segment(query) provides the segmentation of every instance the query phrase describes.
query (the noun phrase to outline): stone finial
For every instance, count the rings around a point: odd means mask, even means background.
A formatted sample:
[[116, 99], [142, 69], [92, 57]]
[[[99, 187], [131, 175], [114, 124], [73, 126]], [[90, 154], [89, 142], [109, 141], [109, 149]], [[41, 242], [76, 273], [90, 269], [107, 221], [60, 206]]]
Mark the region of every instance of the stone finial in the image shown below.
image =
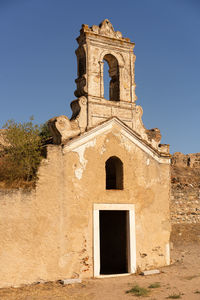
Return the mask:
[[161, 139], [161, 137], [162, 137], [159, 129], [157, 128], [152, 128], [154, 129], [146, 130], [146, 133], [149, 141], [155, 140], [155, 141], [159, 143]]
[[115, 32], [113, 27], [111, 23], [108, 19], [106, 19], [100, 23], [99, 28], [99, 33], [103, 35], [106, 35], [115, 37]]

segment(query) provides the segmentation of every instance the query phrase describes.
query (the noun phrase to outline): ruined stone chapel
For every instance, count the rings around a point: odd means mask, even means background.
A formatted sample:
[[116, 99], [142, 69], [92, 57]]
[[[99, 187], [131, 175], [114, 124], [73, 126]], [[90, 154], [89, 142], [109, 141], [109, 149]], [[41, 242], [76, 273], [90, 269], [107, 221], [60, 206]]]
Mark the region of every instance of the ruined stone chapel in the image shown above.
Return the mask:
[[[65, 116], [53, 117], [48, 123], [53, 136], [53, 145], [47, 146], [47, 157], [40, 166], [36, 190], [31, 193], [25, 202], [21, 195], [16, 203], [7, 203], [4, 207], [9, 218], [4, 220], [6, 228], [9, 229], [9, 238], [3, 239], [7, 252], [1, 259], [1, 286], [35, 282], [39, 280], [55, 280], [60, 279], [98, 277], [110, 275], [135, 273], [137, 269], [146, 270], [170, 264], [170, 217], [169, 213], [170, 191], [170, 161], [169, 146], [160, 144], [161, 135], [158, 128], [147, 130], [142, 123], [142, 108], [136, 104], [135, 83], [135, 67], [134, 43], [122, 36], [121, 32], [114, 30], [112, 25], [107, 19], [98, 26], [81, 25], [80, 35], [77, 39], [78, 47], [76, 51], [78, 70], [75, 95], [77, 99], [71, 102], [72, 116], [70, 120]], [[104, 79], [105, 63], [109, 68], [109, 100], [104, 97], [105, 84]], [[20, 220], [15, 214], [17, 210]]]

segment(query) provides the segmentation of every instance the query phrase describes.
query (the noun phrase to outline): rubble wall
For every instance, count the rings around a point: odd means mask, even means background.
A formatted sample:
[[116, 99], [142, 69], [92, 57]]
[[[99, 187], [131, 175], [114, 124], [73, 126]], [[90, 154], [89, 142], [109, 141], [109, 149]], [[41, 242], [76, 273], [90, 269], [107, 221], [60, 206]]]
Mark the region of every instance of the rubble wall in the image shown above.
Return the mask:
[[181, 153], [176, 153], [172, 156], [171, 177], [172, 184], [171, 187], [171, 218], [172, 224], [191, 224], [200, 223], [200, 153], [190, 154], [185, 155]]

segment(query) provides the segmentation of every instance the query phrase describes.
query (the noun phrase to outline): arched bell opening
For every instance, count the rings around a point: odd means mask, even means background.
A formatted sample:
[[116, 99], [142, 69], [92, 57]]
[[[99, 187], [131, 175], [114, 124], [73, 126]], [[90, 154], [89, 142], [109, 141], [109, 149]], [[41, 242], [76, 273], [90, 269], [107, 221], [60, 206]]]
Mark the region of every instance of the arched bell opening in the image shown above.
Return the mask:
[[[104, 72], [103, 70], [104, 75], [104, 98], [108, 99], [112, 101], [119, 101], [120, 99], [120, 95], [119, 76], [119, 65], [117, 60], [114, 56], [110, 54], [106, 54], [103, 59], [104, 65]], [[108, 90], [109, 88], [109, 93], [108, 92], [106, 93], [105, 91]], [[106, 66], [107, 64], [108, 66], [108, 67]], [[108, 96], [108, 94], [109, 95], [109, 99]], [[110, 78], [110, 82], [109, 80]]]

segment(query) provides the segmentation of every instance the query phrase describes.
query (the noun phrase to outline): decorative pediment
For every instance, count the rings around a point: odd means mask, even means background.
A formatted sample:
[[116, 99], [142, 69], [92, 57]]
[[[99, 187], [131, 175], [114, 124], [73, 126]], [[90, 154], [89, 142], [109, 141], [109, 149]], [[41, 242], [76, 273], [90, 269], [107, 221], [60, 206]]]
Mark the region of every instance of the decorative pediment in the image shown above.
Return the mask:
[[78, 148], [91, 143], [99, 136], [108, 132], [112, 131], [112, 129], [117, 127], [121, 135], [128, 139], [134, 144], [149, 155], [158, 162], [161, 163], [166, 164], [170, 164], [170, 155], [169, 153], [163, 154], [159, 153], [156, 149], [152, 148], [150, 144], [148, 144], [135, 132], [129, 128], [122, 122], [118, 119], [114, 117], [114, 118], [111, 119], [82, 134], [81, 136], [73, 138], [73, 139], [67, 142], [63, 149], [64, 153], [71, 151], [76, 151]]
[[120, 39], [128, 41], [130, 41], [130, 39], [122, 37], [122, 33], [119, 31], [115, 31], [112, 24], [111, 23], [108, 19], [104, 19], [99, 25], [100, 26], [94, 25], [91, 27], [90, 27], [87, 25], [86, 24], [82, 25], [81, 33], [86, 32], [92, 32], [96, 34], [102, 35], [103, 36], [107, 36], [113, 38]]

